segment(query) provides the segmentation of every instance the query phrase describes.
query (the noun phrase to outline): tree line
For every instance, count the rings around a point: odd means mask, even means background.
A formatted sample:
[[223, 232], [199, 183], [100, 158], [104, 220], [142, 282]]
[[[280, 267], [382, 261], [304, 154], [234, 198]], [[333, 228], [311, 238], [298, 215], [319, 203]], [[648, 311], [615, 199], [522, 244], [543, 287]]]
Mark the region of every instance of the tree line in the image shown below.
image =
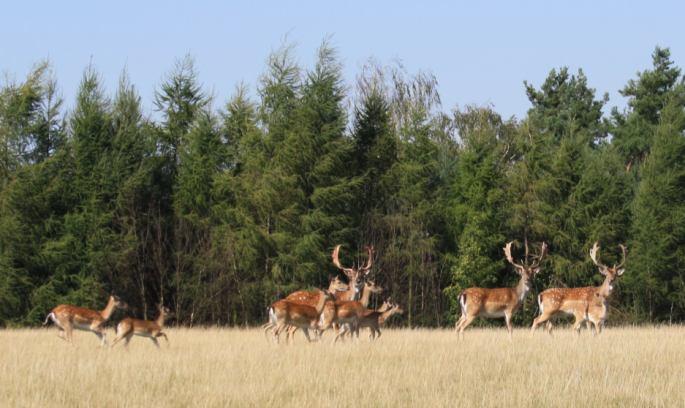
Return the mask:
[[[589, 286], [602, 282], [587, 253], [595, 241], [600, 241], [606, 262], [619, 260], [621, 242], [629, 248], [626, 271], [611, 304], [612, 322], [681, 322], [685, 317], [685, 81], [666, 48], [655, 48], [651, 67], [630, 80], [620, 92], [627, 100], [627, 108], [609, 110], [607, 95], [597, 95], [582, 70], [553, 69], [540, 87], [523, 84], [531, 106], [524, 118], [504, 118], [489, 105], [443, 109], [434, 76], [425, 72], [409, 73], [399, 66], [366, 65], [352, 85], [344, 83], [336, 50], [324, 41], [311, 68], [297, 64], [292, 47], [285, 46], [271, 54], [252, 94], [242, 83], [220, 108], [202, 85], [191, 57], [180, 59], [156, 89], [153, 112], [144, 112], [139, 94], [124, 72], [114, 95], [108, 95], [94, 66], [86, 67], [72, 109], [67, 113], [49, 63], [38, 63], [23, 81], [7, 80], [0, 85], [0, 326], [36, 325], [60, 302], [100, 308], [109, 292], [125, 298], [137, 316], [152, 318], [159, 303], [172, 307], [180, 324], [250, 325], [265, 322], [266, 306], [296, 289], [326, 286], [330, 275], [337, 273], [329, 254], [340, 243], [343, 265], [362, 261], [366, 244], [376, 248], [372, 278], [405, 308], [404, 324], [411, 326], [445, 326], [456, 322], [459, 291], [471, 286], [493, 287], [516, 284], [517, 276], [505, 262], [502, 247], [515, 238], [519, 254], [525, 243], [548, 242], [549, 254], [535, 280], [533, 294], [551, 286]], [[529, 323], [538, 310], [533, 296], [526, 298], [517, 323]]]

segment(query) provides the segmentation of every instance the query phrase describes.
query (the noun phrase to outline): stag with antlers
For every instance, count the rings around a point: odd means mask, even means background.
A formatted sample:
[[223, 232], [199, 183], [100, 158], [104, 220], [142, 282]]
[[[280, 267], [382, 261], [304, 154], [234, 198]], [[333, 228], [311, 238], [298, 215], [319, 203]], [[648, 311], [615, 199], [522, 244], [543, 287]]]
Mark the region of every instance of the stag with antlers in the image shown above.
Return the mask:
[[598, 267], [599, 271], [605, 278], [602, 284], [598, 287], [564, 288], [550, 288], [539, 294], [538, 299], [540, 314], [534, 321], [531, 328], [531, 334], [535, 331], [538, 325], [547, 322], [546, 329], [551, 335], [552, 325], [550, 319], [554, 316], [561, 313], [573, 315], [575, 319], [573, 329], [579, 334], [582, 323], [587, 320], [594, 325], [596, 333], [599, 334], [607, 314], [607, 299], [612, 293], [614, 281], [624, 273], [623, 267], [626, 257], [626, 249], [625, 245], [619, 245], [622, 252], [622, 260], [618, 265], [614, 264], [611, 268], [599, 262], [599, 243], [595, 242], [590, 252], [590, 257], [593, 263]]
[[463, 290], [459, 296], [462, 314], [454, 329], [462, 336], [465, 329], [476, 317], [497, 318], [504, 317], [510, 338], [513, 332], [511, 321], [512, 315], [520, 306], [527, 293], [530, 291], [532, 278], [540, 271], [540, 264], [547, 252], [547, 245], [543, 242], [540, 247], [540, 252], [536, 255], [529, 257], [527, 242], [524, 260], [517, 264], [513, 258], [511, 252], [513, 241], [506, 244], [504, 248], [504, 253], [507, 261], [513, 265], [520, 278], [518, 285], [512, 288], [470, 288]]

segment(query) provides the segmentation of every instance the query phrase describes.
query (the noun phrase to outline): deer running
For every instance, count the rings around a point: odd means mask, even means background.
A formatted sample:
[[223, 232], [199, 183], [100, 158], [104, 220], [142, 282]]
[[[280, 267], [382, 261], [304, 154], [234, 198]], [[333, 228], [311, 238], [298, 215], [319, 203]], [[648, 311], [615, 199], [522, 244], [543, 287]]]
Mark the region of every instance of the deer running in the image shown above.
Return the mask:
[[132, 318], [128, 317], [119, 322], [116, 328], [116, 337], [111, 346], [114, 347], [120, 340], [125, 339], [124, 346], [127, 347], [133, 335], [150, 338], [156, 347], [159, 348], [158, 337], [164, 337], [168, 347], [169, 343], [167, 335], [162, 331], [164, 327], [166, 319], [170, 318], [172, 314], [170, 309], [161, 305], [158, 307], [159, 313], [158, 318], [153, 321]]
[[463, 336], [463, 331], [476, 317], [497, 318], [504, 317], [510, 338], [513, 331], [511, 321], [512, 315], [520, 306], [526, 295], [530, 291], [532, 278], [540, 271], [540, 263], [545, 257], [547, 250], [547, 245], [543, 241], [538, 255], [532, 256], [532, 261], [529, 260], [528, 246], [526, 241], [525, 248], [525, 256], [521, 263], [516, 264], [510, 252], [513, 241], [506, 244], [504, 251], [506, 259], [514, 268], [521, 278], [515, 288], [467, 288], [458, 296], [461, 307], [461, 317], [455, 327], [455, 331]]
[[532, 334], [540, 324], [547, 322], [546, 329], [551, 335], [552, 325], [550, 319], [557, 314], [562, 313], [573, 315], [575, 319], [573, 328], [578, 335], [583, 321], [589, 321], [594, 325], [596, 333], [600, 333], [607, 314], [607, 300], [613, 289], [613, 282], [624, 273], [623, 267], [626, 257], [626, 249], [624, 245], [619, 245], [622, 252], [622, 261], [617, 265], [609, 267], [601, 263], [598, 258], [599, 243], [595, 242], [590, 252], [590, 258], [605, 278], [602, 284], [598, 287], [564, 288], [549, 288], [538, 295], [540, 314], [534, 321], [531, 328]]
[[69, 343], [73, 344], [73, 329], [93, 332], [101, 340], [101, 346], [106, 346], [106, 333], [104, 325], [110, 318], [116, 309], [127, 309], [127, 304], [118, 297], [114, 295], [110, 295], [106, 307], [101, 311], [97, 311], [77, 306], [62, 304], [57, 306], [47, 315], [43, 325], [47, 325], [50, 320], [59, 328], [58, 336]]

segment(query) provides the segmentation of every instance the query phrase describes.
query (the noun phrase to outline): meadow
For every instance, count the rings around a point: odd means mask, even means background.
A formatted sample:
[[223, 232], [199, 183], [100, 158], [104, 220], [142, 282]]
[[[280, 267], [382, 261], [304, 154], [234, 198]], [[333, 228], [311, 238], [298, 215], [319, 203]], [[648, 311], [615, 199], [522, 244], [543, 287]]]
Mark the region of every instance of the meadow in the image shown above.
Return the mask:
[[187, 407], [254, 406], [503, 406], [685, 406], [685, 327], [610, 327], [596, 338], [584, 331], [577, 339], [568, 329], [559, 328], [552, 337], [540, 331], [533, 336], [525, 329], [516, 329], [512, 341], [503, 329], [469, 329], [462, 341], [450, 330], [409, 329], [384, 330], [382, 337], [372, 344], [363, 332], [359, 341], [334, 344], [329, 332], [320, 343], [307, 344], [300, 333], [291, 345], [268, 343], [260, 330], [218, 328], [168, 329], [170, 345], [157, 350], [148, 339], [135, 337], [128, 348], [101, 349], [92, 333], [75, 332], [73, 347], [58, 339], [55, 328], [0, 330], [1, 355], [0, 398], [3, 406]]

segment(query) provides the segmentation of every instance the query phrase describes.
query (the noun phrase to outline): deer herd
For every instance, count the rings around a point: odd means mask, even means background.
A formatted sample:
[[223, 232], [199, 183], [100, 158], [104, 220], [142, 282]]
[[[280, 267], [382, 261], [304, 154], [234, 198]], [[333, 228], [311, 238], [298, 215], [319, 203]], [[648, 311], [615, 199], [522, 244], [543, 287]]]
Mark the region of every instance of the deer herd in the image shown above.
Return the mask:
[[[366, 247], [367, 259], [364, 265], [356, 267], [343, 267], [339, 259], [341, 245], [337, 245], [332, 252], [332, 263], [347, 277], [347, 284], [337, 276], [331, 278], [327, 289], [301, 290], [292, 293], [285, 298], [272, 303], [268, 309], [268, 322], [262, 326], [266, 336], [279, 343], [281, 334], [285, 334], [287, 343], [300, 329], [308, 341], [312, 341], [310, 330], [314, 333], [316, 340], [320, 340], [324, 332], [330, 329], [335, 332], [334, 343], [348, 336], [359, 338], [360, 329], [368, 328], [371, 341], [381, 336], [381, 328], [392, 315], [404, 313], [402, 307], [388, 297], [378, 309], [369, 309], [371, 296], [383, 292], [382, 288], [369, 278], [374, 256], [373, 247]], [[618, 265], [606, 266], [599, 259], [599, 243], [595, 242], [589, 253], [591, 260], [605, 278], [602, 285], [576, 288], [549, 288], [536, 296], [540, 314], [534, 319], [531, 329], [532, 334], [542, 323], [550, 335], [553, 327], [550, 319], [559, 314], [567, 314], [574, 317], [573, 330], [578, 334], [583, 323], [593, 327], [595, 335], [600, 333], [607, 316], [607, 302], [612, 292], [615, 280], [623, 274], [627, 248], [621, 244], [622, 260]], [[526, 240], [524, 257], [517, 263], [512, 255], [513, 240], [503, 247], [506, 261], [511, 264], [520, 278], [515, 287], [499, 288], [467, 288], [459, 294], [458, 299], [462, 314], [454, 329], [462, 338], [464, 330], [478, 317], [493, 318], [504, 318], [510, 339], [512, 335], [512, 316], [520, 308], [532, 286], [533, 281], [548, 250], [546, 243], [541, 243], [536, 254], [530, 254]], [[52, 321], [58, 329], [58, 336], [71, 344], [73, 329], [93, 332], [99, 339], [102, 346], [107, 346], [106, 325], [116, 309], [127, 310], [127, 303], [112, 294], [102, 312], [70, 305], [58, 305], [47, 316], [44, 325]], [[169, 340], [163, 330], [166, 319], [173, 315], [170, 309], [160, 304], [158, 318], [152, 321], [126, 317], [116, 325], [116, 335], [111, 347], [123, 340], [126, 347], [133, 336], [148, 337], [159, 349], [158, 337], [164, 337], [168, 345]]]

